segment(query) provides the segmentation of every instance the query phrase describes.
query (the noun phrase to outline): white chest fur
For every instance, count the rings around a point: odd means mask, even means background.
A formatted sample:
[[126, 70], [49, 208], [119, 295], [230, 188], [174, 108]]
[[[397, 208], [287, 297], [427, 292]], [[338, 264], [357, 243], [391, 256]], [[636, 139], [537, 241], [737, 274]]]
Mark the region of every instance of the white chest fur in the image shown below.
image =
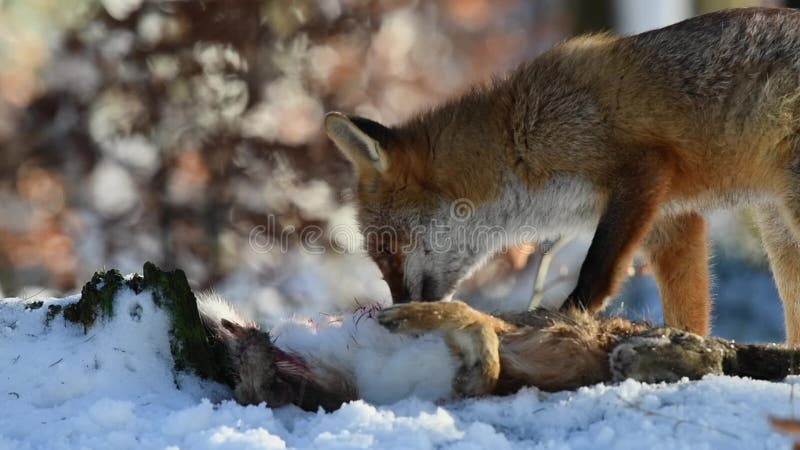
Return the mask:
[[606, 198], [595, 190], [589, 181], [577, 176], [567, 175], [559, 175], [546, 181], [540, 189], [532, 190], [515, 178], [509, 181], [503, 194], [488, 209], [487, 214], [493, 214], [501, 219], [505, 228], [518, 240], [530, 240], [539, 241], [567, 234], [590, 233], [594, 230], [604, 207]]

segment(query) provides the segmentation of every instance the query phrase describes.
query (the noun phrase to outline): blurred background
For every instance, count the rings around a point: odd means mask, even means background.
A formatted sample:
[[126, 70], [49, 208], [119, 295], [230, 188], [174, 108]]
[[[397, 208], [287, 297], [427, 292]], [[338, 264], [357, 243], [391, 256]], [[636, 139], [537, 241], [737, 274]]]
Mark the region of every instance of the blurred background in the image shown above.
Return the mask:
[[[353, 171], [321, 133], [323, 112], [341, 110], [393, 124], [539, 54], [557, 42], [575, 34], [606, 30], [633, 33], [666, 25], [697, 14], [734, 6], [785, 4], [779, 1], [685, 0], [529, 0], [360, 1], [356, 0], [0, 0], [0, 294], [31, 299], [77, 292], [96, 269], [117, 268], [126, 273], [140, 271], [144, 260], [185, 271], [196, 289], [215, 289], [237, 304], [244, 314], [261, 321], [294, 313], [318, 314], [391, 299], [374, 264], [362, 253], [352, 205]], [[784, 338], [781, 306], [748, 210], [714, 213], [711, 224], [714, 247], [715, 334], [746, 341], [779, 341]], [[543, 304], [552, 304], [570, 293], [589, 238], [568, 236], [558, 242], [516, 247], [498, 255], [462, 287], [459, 296], [486, 310], [526, 308], [533, 296]], [[645, 264], [636, 261], [625, 289], [608, 313], [661, 322], [658, 292]], [[304, 235], [320, 243], [312, 252], [296, 244]]]

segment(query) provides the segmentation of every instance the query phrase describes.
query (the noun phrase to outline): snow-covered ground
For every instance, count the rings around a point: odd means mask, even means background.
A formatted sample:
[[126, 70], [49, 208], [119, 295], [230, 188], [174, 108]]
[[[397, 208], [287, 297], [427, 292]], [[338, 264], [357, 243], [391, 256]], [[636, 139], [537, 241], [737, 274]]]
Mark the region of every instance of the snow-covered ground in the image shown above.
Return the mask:
[[770, 430], [768, 416], [793, 417], [800, 404], [793, 391], [797, 379], [774, 383], [724, 377], [709, 377], [701, 381], [651, 385], [630, 381], [617, 385], [598, 385], [571, 392], [548, 394], [531, 387], [511, 396], [452, 401], [436, 401], [406, 398], [391, 404], [375, 405], [362, 400], [349, 403], [337, 411], [308, 413], [292, 406], [272, 410], [264, 405], [243, 407], [229, 400], [228, 388], [201, 380], [190, 374], [173, 372], [168, 340], [168, 318], [153, 306], [147, 293], [137, 296], [127, 290], [117, 298], [115, 317], [88, 330], [65, 321], [60, 316], [46, 324], [48, 306], [76, 301], [76, 297], [46, 300], [38, 309], [25, 308], [30, 302], [10, 298], [0, 302], [0, 394], [3, 407], [0, 416], [0, 449], [149, 448], [451, 448], [468, 449], [491, 448], [587, 448], [788, 448], [791, 440]]

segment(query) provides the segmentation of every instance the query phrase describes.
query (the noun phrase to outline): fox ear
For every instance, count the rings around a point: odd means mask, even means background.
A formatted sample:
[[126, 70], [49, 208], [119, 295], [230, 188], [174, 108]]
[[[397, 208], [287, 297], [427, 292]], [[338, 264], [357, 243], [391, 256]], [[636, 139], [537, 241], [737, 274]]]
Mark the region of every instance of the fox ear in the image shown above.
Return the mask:
[[360, 117], [350, 117], [338, 112], [328, 112], [325, 117], [325, 127], [327, 134], [341, 152], [355, 165], [359, 172], [371, 170], [376, 170], [380, 173], [385, 173], [389, 165], [389, 156], [385, 149], [392, 136], [392, 130], [376, 122]]

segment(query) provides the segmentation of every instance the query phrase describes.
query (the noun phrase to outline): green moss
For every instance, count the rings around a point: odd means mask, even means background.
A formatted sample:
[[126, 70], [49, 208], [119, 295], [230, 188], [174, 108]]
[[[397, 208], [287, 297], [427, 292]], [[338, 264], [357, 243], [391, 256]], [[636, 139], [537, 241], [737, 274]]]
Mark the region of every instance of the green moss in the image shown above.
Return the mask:
[[63, 313], [64, 318], [70, 322], [82, 324], [85, 332], [94, 325], [98, 317], [111, 317], [114, 312], [114, 299], [121, 288], [127, 288], [138, 294], [150, 289], [155, 305], [167, 311], [171, 319], [170, 346], [176, 370], [192, 370], [202, 377], [231, 385], [231, 381], [226, 370], [224, 349], [221, 343], [215, 341], [202, 322], [197, 308], [196, 299], [182, 270], [163, 271], [154, 264], [147, 261], [143, 268], [143, 276], [134, 275], [126, 281], [118, 270], [109, 270], [95, 273], [90, 281], [82, 288], [80, 301], [65, 306], [49, 305], [45, 321], [48, 326], [59, 313]]
[[61, 313], [63, 308], [61, 305], [54, 304], [49, 306], [46, 314], [45, 325], [49, 326], [56, 316]]
[[119, 289], [124, 285], [125, 281], [119, 271], [113, 269], [108, 271], [96, 272], [90, 281], [82, 288], [80, 301], [66, 306], [63, 311], [64, 317], [70, 322], [83, 324], [85, 333], [92, 326], [98, 317], [111, 317], [113, 313], [113, 300]]
[[222, 382], [229, 383], [224, 370], [222, 346], [212, 339], [200, 318], [195, 297], [182, 270], [167, 272], [161, 270], [152, 263], [146, 262], [143, 268], [143, 286], [152, 290], [153, 299], [156, 305], [169, 311], [172, 320], [171, 339], [171, 348], [176, 370], [192, 369], [200, 376]]

